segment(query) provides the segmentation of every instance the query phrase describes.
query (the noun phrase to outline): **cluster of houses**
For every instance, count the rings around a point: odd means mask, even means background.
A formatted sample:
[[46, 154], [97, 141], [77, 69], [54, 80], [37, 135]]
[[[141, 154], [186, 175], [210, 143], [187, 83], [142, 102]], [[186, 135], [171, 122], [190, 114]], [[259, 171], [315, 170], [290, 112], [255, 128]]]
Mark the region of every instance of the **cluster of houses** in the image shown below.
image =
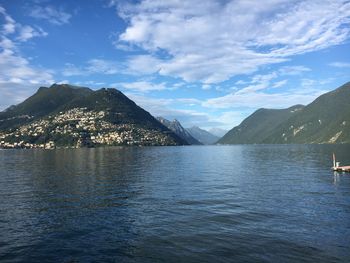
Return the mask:
[[171, 140], [167, 134], [157, 130], [147, 129], [138, 126], [134, 124], [114, 124], [105, 120], [107, 112], [101, 111], [92, 111], [85, 108], [76, 108], [61, 112], [19, 127], [19, 128], [5, 132], [0, 133], [0, 148], [36, 148], [51, 149], [59, 147], [92, 147], [102, 145], [166, 145], [177, 144]]

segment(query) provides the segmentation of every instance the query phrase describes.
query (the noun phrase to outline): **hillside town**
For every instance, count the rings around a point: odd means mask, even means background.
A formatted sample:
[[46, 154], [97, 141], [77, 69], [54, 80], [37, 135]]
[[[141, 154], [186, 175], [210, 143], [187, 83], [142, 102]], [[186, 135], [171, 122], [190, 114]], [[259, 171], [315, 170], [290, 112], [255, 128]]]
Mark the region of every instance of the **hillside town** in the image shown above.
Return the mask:
[[92, 147], [108, 145], [177, 145], [165, 132], [153, 129], [147, 129], [134, 124], [115, 124], [106, 120], [107, 115], [112, 113], [101, 111], [93, 111], [86, 108], [75, 108], [52, 115], [8, 131], [0, 132], [0, 148], [41, 148], [45, 149], [62, 148], [67, 148]]

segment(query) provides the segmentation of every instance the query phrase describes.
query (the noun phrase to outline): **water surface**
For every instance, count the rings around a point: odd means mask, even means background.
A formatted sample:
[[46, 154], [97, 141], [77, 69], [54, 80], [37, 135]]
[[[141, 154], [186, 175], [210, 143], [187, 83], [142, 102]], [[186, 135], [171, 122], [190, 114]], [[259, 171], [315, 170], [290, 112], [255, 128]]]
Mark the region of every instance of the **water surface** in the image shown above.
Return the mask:
[[330, 170], [332, 152], [336, 152], [339, 160], [350, 165], [350, 145], [239, 145], [235, 146], [219, 146], [115, 148], [40, 150], [0, 150], [0, 262], [350, 262], [350, 175], [335, 174]]

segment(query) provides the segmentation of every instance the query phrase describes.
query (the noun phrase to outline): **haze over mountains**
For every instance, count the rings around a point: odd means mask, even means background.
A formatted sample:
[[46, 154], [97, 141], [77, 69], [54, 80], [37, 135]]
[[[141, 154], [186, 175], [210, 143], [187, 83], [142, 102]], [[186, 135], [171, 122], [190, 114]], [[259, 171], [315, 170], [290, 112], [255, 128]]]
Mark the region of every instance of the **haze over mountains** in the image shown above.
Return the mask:
[[218, 141], [220, 137], [216, 136], [213, 134], [205, 130], [198, 127], [198, 126], [194, 126], [190, 128], [187, 128], [187, 131], [195, 138], [200, 142], [203, 144], [214, 144]]
[[207, 131], [211, 134], [212, 134], [217, 137], [220, 138], [225, 135], [228, 131], [229, 130], [220, 129], [222, 128], [216, 128], [214, 127], [210, 129]]
[[221, 144], [250, 144], [275, 143], [279, 144], [294, 143], [350, 143], [350, 81], [342, 86], [335, 90], [322, 95], [306, 106], [298, 105], [293, 106], [287, 109], [273, 110], [275, 109], [259, 109], [247, 118], [238, 126], [233, 128], [223, 137], [217, 142]]

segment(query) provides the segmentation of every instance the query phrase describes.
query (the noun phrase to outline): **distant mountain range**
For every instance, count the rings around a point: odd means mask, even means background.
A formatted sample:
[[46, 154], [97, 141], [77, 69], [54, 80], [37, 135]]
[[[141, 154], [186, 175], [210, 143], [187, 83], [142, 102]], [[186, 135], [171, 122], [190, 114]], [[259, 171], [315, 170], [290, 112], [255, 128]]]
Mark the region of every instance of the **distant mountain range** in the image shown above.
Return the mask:
[[115, 89], [102, 89], [95, 91], [88, 88], [68, 85], [59, 85], [55, 84], [50, 87], [41, 87], [35, 94], [16, 106], [11, 107], [0, 113], [0, 148], [30, 148], [74, 147], [108, 145], [187, 145], [187, 142], [163, 125], [147, 112], [138, 106], [119, 91]]
[[194, 126], [190, 128], [187, 128], [187, 130], [193, 137], [197, 139], [200, 143], [208, 145], [216, 143], [219, 139], [221, 137], [218, 137], [207, 131], [196, 126]]
[[260, 109], [256, 111], [248, 117], [238, 126], [233, 128], [218, 141], [219, 144], [265, 144], [308, 143], [350, 143], [350, 82], [335, 90], [322, 95], [306, 106], [296, 105], [287, 109], [273, 110], [275, 109]]
[[175, 119], [172, 121], [170, 121], [162, 117], [157, 117], [157, 119], [160, 123], [164, 125], [171, 130], [177, 135], [191, 145], [201, 145], [202, 143], [200, 142], [195, 138], [181, 125], [179, 121]]

